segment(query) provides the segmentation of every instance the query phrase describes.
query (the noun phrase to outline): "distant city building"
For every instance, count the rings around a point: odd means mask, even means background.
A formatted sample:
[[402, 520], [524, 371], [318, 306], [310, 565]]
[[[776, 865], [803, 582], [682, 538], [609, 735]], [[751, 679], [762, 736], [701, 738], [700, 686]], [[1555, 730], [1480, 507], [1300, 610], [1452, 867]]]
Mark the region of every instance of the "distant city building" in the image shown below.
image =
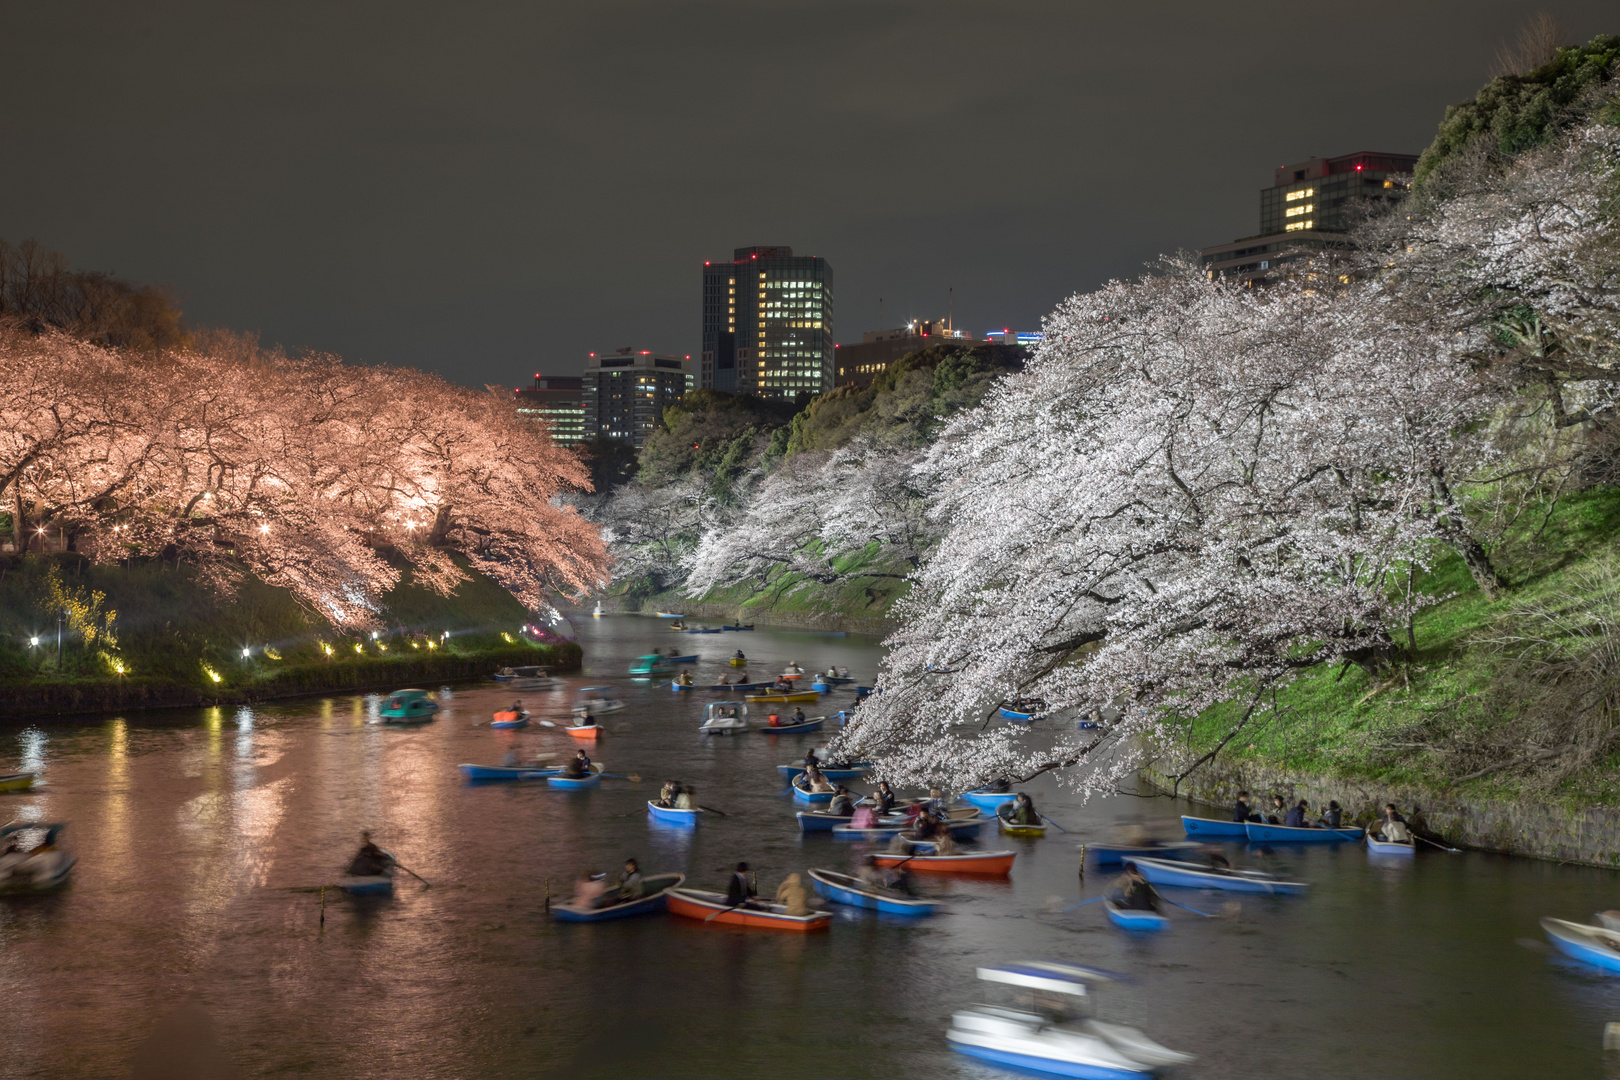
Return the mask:
[[1319, 250], [1346, 246], [1344, 236], [1375, 202], [1401, 199], [1408, 189], [1402, 175], [1411, 173], [1417, 162], [1416, 155], [1364, 152], [1333, 158], [1319, 158], [1276, 168], [1273, 186], [1261, 190], [1259, 234], [1200, 250], [1202, 263], [1211, 276], [1225, 275], [1248, 283], [1270, 276], [1279, 266]]
[[790, 246], [736, 248], [732, 262], [705, 263], [703, 271], [703, 329], [698, 376], [699, 386], [724, 392], [791, 399], [801, 392], [820, 393], [832, 387], [834, 377], [833, 314], [833, 274], [825, 258], [793, 255]]
[[941, 321], [916, 321], [897, 329], [865, 332], [860, 344], [835, 345], [835, 386], [870, 386], [876, 376], [903, 357], [948, 340], [972, 340], [971, 333], [952, 329]]
[[665, 408], [678, 402], [695, 383], [689, 357], [626, 349], [604, 354], [591, 353], [583, 379], [583, 427], [586, 438], [605, 436], [631, 443], [638, 448], [644, 445], [648, 436], [661, 425]]
[[1032, 349], [1040, 343], [1045, 335], [1041, 332], [1011, 331], [1009, 328], [997, 331], [990, 331], [985, 336], [985, 340], [992, 343], [1010, 346], [1021, 346], [1027, 349]]
[[527, 419], [545, 421], [555, 442], [563, 444], [575, 444], [586, 438], [582, 377], [560, 377], [535, 374], [533, 388], [514, 388], [517, 414]]

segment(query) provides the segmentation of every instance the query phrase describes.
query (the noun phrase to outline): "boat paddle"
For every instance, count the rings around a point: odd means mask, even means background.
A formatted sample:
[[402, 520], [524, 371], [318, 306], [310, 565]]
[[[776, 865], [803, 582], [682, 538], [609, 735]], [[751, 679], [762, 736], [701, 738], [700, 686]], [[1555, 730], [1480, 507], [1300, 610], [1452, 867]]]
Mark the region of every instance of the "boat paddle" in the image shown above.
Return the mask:
[[425, 887], [432, 888], [431, 883], [409, 868], [405, 866], [396, 859], [394, 865], [399, 869], [403, 870], [423, 883]]
[[638, 783], [642, 782], [642, 777], [638, 774], [629, 774], [627, 775], [602, 772], [597, 775], [606, 778], [611, 778], [624, 779], [633, 783]]
[[1045, 815], [1038, 812], [1037, 813], [1045, 823], [1055, 828], [1060, 832], [1066, 834], [1070, 831], [1057, 824]]
[[722, 817], [730, 816], [724, 812], [717, 809], [700, 804], [699, 809], [708, 812], [714, 813]]
[[1461, 849], [1444, 845], [1413, 833], [1412, 835], [1417, 839], [1438, 849], [1450, 853], [1461, 853]]
[[1065, 913], [1101, 900], [1106, 897], [1100, 896], [1071, 905], [1062, 908], [1054, 913], [1059, 914]]

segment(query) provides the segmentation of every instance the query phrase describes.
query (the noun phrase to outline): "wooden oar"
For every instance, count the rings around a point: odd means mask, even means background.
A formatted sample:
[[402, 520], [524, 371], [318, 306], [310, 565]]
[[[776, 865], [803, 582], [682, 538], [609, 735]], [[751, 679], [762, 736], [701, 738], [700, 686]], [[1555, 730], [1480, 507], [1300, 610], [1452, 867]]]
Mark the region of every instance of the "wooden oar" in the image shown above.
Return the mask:
[[743, 907], [747, 905], [750, 899], [754, 899], [754, 897], [748, 897], [741, 902], [728, 908], [716, 912], [705, 918], [704, 923], [711, 921], [718, 916]]
[[599, 775], [605, 778], [612, 778], [625, 779], [633, 783], [642, 783], [642, 777], [638, 774], [630, 774], [626, 775], [618, 774], [610, 774], [602, 771]]
[[1099, 896], [1088, 900], [1084, 901], [1062, 908], [1058, 913], [1065, 913], [1104, 899], [1104, 896]]
[[700, 804], [699, 809], [708, 812], [714, 813], [722, 817], [730, 816], [725, 813], [715, 808], [705, 806]]
[[1415, 833], [1411, 833], [1415, 838], [1440, 850], [1450, 853], [1461, 853], [1461, 849], [1444, 845], [1427, 839]]
[[409, 868], [405, 866], [396, 859], [394, 865], [398, 868], [404, 871], [423, 883], [425, 887], [432, 888], [431, 883]]
[[1047, 824], [1059, 830], [1059, 832], [1067, 834], [1069, 831], [1039, 812], [1036, 814]]

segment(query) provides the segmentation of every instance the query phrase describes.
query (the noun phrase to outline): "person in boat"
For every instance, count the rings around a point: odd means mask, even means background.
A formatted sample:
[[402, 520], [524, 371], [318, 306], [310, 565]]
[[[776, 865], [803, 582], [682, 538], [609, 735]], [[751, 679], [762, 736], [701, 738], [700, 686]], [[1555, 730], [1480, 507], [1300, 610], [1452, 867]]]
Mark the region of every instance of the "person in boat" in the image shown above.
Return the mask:
[[790, 721], [791, 724], [801, 724], [806, 722], [807, 718], [801, 707], [796, 706], [792, 717]]
[[371, 877], [383, 875], [393, 864], [394, 860], [389, 854], [374, 844], [369, 831], [362, 831], [362, 845], [350, 863], [347, 872], [351, 877]]
[[1013, 825], [1037, 826], [1042, 824], [1041, 818], [1028, 794], [1020, 792], [1016, 797], [1008, 820]]
[[877, 788], [872, 797], [877, 815], [886, 815], [893, 811], [896, 800], [892, 788], [887, 781], [880, 781]]
[[575, 751], [575, 756], [564, 765], [564, 777], [578, 779], [590, 774], [592, 762], [582, 748]]
[[693, 685], [693, 681], [690, 672], [683, 670], [676, 679], [676, 684], [684, 687], [689, 687]]
[[984, 785], [982, 790], [987, 793], [994, 794], [1003, 794], [1009, 792], [1011, 788], [1011, 779], [1004, 774]]
[[676, 785], [679, 789], [674, 801], [674, 808], [684, 810], [690, 810], [701, 809], [696, 801], [695, 787], [688, 785]]
[[812, 764], [806, 767], [804, 775], [804, 789], [811, 793], [830, 793], [835, 790], [833, 785], [826, 778], [817, 765]]
[[807, 767], [819, 765], [820, 761], [813, 748], [806, 751], [804, 758], [804, 763]]
[[1336, 801], [1330, 801], [1327, 806], [1322, 808], [1320, 814], [1320, 824], [1326, 828], [1340, 828], [1342, 823], [1342, 809]]
[[795, 675], [803, 675], [803, 669], [798, 665], [797, 661], [792, 661], [785, 670], [785, 673], [789, 673]]
[[799, 917], [809, 916], [812, 912], [809, 902], [809, 892], [803, 883], [801, 876], [796, 873], [791, 873], [784, 878], [777, 890], [775, 896], [776, 902], [784, 906], [784, 914]]
[[949, 831], [930, 809], [924, 808], [916, 815], [910, 832], [911, 838], [918, 840], [933, 841]]
[[1262, 821], [1261, 817], [1255, 813], [1248, 801], [1250, 793], [1245, 790], [1238, 792], [1233, 809], [1233, 821], [1237, 823], [1256, 822]]
[[583, 727], [596, 726], [596, 721], [594, 715], [588, 703], [577, 717], [577, 726]]
[[872, 807], [863, 801], [854, 808], [849, 824], [852, 829], [869, 829], [878, 826], [878, 818]]
[[1124, 874], [1115, 883], [1115, 887], [1118, 892], [1117, 902], [1121, 907], [1132, 910], [1140, 910], [1157, 912], [1159, 908], [1159, 896], [1133, 862], [1126, 862]]
[[828, 812], [842, 816], [852, 816], [855, 812], [855, 807], [848, 791], [843, 785], [837, 785], [834, 790], [834, 794], [828, 805]]
[[1226, 871], [1231, 869], [1231, 865], [1220, 846], [1213, 844], [1206, 844], [1200, 849], [1199, 853], [1206, 865], [1215, 870]]
[[1267, 822], [1275, 825], [1283, 823], [1283, 818], [1286, 814], [1286, 807], [1283, 798], [1279, 795], [1273, 795], [1271, 811], [1266, 817]]
[[877, 863], [874, 855], [865, 855], [855, 875], [858, 881], [870, 888], [879, 890], [886, 889], [889, 885], [889, 876]]
[[756, 894], [749, 873], [748, 862], [737, 862], [735, 870], [728, 883], [726, 902], [729, 907], [738, 907], [747, 904]]
[[643, 878], [637, 859], [629, 858], [625, 862], [617, 888], [617, 901], [623, 902], [639, 899], [643, 896]]
[[1309, 810], [1307, 799], [1300, 799], [1298, 803], [1287, 810], [1283, 824], [1289, 827], [1302, 828], [1312, 827], [1312, 823], [1308, 820]]
[[1412, 836], [1406, 820], [1399, 812], [1394, 803], [1386, 804], [1382, 818], [1374, 823], [1374, 827], [1384, 841], [1394, 843], [1408, 843], [1412, 841]]
[[513, 768], [518, 767], [519, 763], [518, 755], [515, 749], [510, 748], [503, 754], [502, 761], [503, 767]]
[[746, 658], [742, 650], [738, 649], [732, 654], [732, 659], [739, 660], [745, 660]]
[[655, 805], [666, 808], [674, 808], [677, 800], [683, 790], [679, 781], [670, 778], [662, 787]]
[[517, 700], [509, 707], [508, 711], [514, 714], [514, 718], [520, 718], [525, 714], [521, 700]]
[[606, 874], [599, 872], [589, 872], [581, 879], [575, 883], [573, 903], [581, 907], [593, 908], [598, 906], [606, 890]]

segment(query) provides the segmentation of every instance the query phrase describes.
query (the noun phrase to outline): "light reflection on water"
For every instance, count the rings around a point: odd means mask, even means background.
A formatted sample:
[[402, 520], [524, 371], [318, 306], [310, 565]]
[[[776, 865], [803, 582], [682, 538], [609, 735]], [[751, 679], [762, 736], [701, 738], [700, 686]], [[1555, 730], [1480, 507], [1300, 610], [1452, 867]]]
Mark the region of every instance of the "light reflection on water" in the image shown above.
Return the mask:
[[[972, 982], [976, 964], [1022, 958], [1061, 958], [1128, 972], [1136, 981], [1104, 994], [1103, 1013], [1201, 1057], [1189, 1077], [1504, 1077], [1599, 1075], [1602, 1022], [1620, 1018], [1620, 983], [1555, 961], [1515, 939], [1538, 939], [1537, 915], [1579, 918], [1618, 904], [1614, 874], [1471, 854], [1374, 863], [1357, 847], [1238, 852], [1244, 860], [1316, 883], [1311, 897], [1245, 900], [1237, 919], [1207, 921], [1176, 911], [1173, 931], [1153, 940], [1124, 937], [1092, 906], [1059, 916], [1045, 913], [1050, 897], [1069, 903], [1102, 887], [1096, 873], [1080, 880], [1074, 841], [1098, 836], [1120, 817], [1159, 821], [1170, 832], [1183, 808], [1164, 800], [1112, 799], [1083, 806], [1042, 780], [1033, 787], [1044, 811], [1077, 834], [1003, 843], [1022, 852], [1011, 882], [935, 881], [924, 886], [949, 896], [949, 913], [912, 927], [842, 910], [832, 933], [811, 939], [742, 933], [670, 918], [580, 927], [552, 924], [543, 907], [585, 870], [613, 871], [631, 854], [650, 872], [683, 868], [697, 887], [719, 887], [735, 859], [753, 862], [767, 891], [788, 871], [852, 865], [863, 847], [798, 834], [773, 766], [801, 754], [802, 739], [755, 735], [706, 740], [694, 732], [706, 696], [623, 679], [628, 660], [674, 637], [649, 619], [582, 620], [590, 667], [561, 691], [521, 694], [535, 714], [563, 720], [575, 686], [615, 681], [633, 707], [610, 718], [595, 757], [645, 779], [568, 795], [535, 785], [464, 786], [454, 764], [498, 761], [505, 750], [572, 752], [572, 740], [552, 729], [497, 732], [477, 725], [514, 696], [493, 686], [457, 689], [434, 724], [400, 731], [373, 724], [378, 695], [17, 727], [0, 747], [47, 778], [34, 793], [0, 796], [0, 817], [68, 819], [80, 862], [75, 885], [61, 896], [0, 902], [0, 1058], [5, 1076], [123, 1076], [141, 1039], [190, 992], [199, 995], [223, 1046], [248, 1074], [621, 1077], [628, 1069], [682, 1078], [1002, 1076], [949, 1054], [941, 1037], [952, 1008], [986, 997]], [[740, 637], [755, 667], [844, 665], [869, 678], [878, 654], [867, 641], [765, 633], [675, 638], [709, 658], [698, 673], [718, 676]], [[318, 888], [340, 870], [364, 827], [433, 885], [403, 880], [394, 900], [377, 903], [328, 896], [323, 932]], [[643, 804], [670, 775], [698, 784], [703, 802], [727, 812], [694, 831], [649, 823]], [[1194, 906], [1216, 911], [1224, 897], [1175, 894]]]

